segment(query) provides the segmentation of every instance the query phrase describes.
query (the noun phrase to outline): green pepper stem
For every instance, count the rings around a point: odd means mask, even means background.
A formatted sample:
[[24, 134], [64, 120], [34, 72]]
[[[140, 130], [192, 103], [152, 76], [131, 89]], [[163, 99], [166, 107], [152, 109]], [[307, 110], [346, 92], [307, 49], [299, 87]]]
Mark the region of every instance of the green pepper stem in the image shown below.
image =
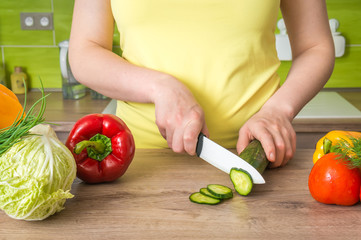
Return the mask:
[[327, 138], [324, 138], [323, 143], [323, 150], [324, 154], [326, 154], [330, 152], [332, 144], [332, 141]]
[[102, 161], [105, 158], [112, 152], [111, 139], [104, 135], [98, 133], [88, 140], [80, 141], [82, 142], [77, 143], [74, 149], [74, 154], [80, 154], [86, 147], [88, 156], [89, 157], [98, 161]]
[[74, 153], [79, 154], [86, 148], [91, 148], [96, 152], [101, 154], [104, 153], [106, 145], [101, 141], [95, 141], [85, 140], [83, 141], [82, 141], [77, 144], [76, 145], [74, 149]]

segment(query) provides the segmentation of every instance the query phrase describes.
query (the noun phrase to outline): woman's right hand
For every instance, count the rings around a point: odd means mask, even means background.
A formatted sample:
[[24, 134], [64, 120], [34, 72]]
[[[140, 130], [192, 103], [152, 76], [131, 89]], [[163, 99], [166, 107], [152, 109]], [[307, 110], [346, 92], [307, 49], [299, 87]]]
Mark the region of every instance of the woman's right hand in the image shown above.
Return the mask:
[[154, 98], [156, 123], [161, 134], [167, 141], [169, 147], [175, 152], [180, 153], [185, 152], [191, 155], [195, 155], [197, 142], [199, 133], [201, 132], [208, 136], [209, 134], [206, 126], [204, 112], [188, 88], [176, 79], [172, 77], [161, 83]]

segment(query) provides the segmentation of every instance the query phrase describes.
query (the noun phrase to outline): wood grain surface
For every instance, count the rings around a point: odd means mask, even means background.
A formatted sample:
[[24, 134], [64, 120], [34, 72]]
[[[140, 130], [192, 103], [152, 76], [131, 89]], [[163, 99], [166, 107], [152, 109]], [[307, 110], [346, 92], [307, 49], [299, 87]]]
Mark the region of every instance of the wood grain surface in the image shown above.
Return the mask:
[[266, 170], [264, 174], [266, 185], [256, 185], [250, 195], [245, 197], [235, 194], [233, 198], [218, 205], [212, 206], [196, 204], [189, 201], [189, 195], [210, 183], [221, 184], [232, 187], [229, 176], [198, 158], [182, 154], [176, 154], [168, 150], [146, 150], [138, 149], [134, 159], [125, 175], [113, 183], [93, 185], [85, 184], [77, 179], [74, 183], [71, 191], [76, 197], [67, 201], [64, 210], [42, 221], [30, 222], [15, 220], [8, 217], [4, 212], [0, 212], [0, 239], [119, 239], [286, 239], [361, 239], [361, 203], [351, 207], [327, 205], [316, 202], [308, 192], [308, 176], [312, 166], [312, 150], [308, 149], [298, 150], [293, 160], [283, 168]]

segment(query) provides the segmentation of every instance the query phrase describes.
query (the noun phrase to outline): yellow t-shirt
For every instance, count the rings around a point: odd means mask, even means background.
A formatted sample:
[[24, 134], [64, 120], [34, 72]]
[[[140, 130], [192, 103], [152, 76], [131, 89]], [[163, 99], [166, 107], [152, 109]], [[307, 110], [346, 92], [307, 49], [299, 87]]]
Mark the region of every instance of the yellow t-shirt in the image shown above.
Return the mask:
[[[210, 133], [210, 138], [226, 147], [234, 148], [238, 137], [238, 131], [245, 121], [254, 115], [279, 86], [279, 78], [276, 72], [280, 63], [276, 53], [274, 32], [281, 0], [132, 0], [111, 0], [112, 11], [120, 34], [120, 46], [123, 52], [123, 57], [133, 64], [168, 73], [176, 77], [190, 89], [205, 112], [206, 123]], [[154, 105], [130, 102], [118, 101], [117, 115], [123, 119], [131, 130], [134, 136], [137, 148], [159, 148], [168, 147], [166, 142], [160, 134], [155, 122]]]

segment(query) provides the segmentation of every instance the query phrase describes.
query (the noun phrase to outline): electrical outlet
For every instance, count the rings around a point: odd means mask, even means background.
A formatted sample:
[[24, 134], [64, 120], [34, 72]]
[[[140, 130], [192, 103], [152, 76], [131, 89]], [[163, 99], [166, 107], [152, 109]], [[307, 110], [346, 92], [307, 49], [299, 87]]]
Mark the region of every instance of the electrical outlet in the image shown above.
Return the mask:
[[45, 12], [22, 12], [21, 14], [20, 12], [21, 28], [23, 30], [53, 30], [53, 13]]

